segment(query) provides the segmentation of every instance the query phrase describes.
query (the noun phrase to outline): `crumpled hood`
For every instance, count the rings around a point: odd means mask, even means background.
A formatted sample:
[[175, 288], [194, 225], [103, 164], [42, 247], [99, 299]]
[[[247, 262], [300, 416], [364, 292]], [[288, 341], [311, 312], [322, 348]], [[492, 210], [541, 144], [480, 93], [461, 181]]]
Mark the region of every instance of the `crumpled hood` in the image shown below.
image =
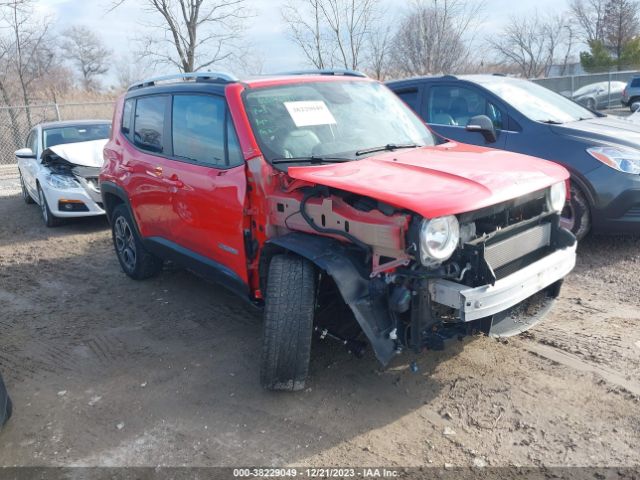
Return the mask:
[[90, 167], [102, 167], [103, 163], [103, 150], [108, 140], [106, 139], [97, 140], [57, 145], [49, 148], [43, 152], [43, 159], [47, 159], [48, 150], [70, 163], [76, 165]]
[[633, 148], [640, 148], [640, 125], [628, 120], [611, 116], [608, 116], [557, 125], [551, 125], [550, 127], [553, 132], [560, 135], [565, 135], [592, 140], [592, 141], [623, 145]]
[[558, 182], [569, 178], [569, 173], [560, 165], [521, 154], [466, 145], [451, 142], [437, 147], [427, 147], [386, 153], [351, 162], [319, 166], [288, 167], [288, 175], [293, 178], [367, 196], [395, 206], [413, 211], [427, 218], [472, 211], [510, 200], [526, 194], [544, 189]]

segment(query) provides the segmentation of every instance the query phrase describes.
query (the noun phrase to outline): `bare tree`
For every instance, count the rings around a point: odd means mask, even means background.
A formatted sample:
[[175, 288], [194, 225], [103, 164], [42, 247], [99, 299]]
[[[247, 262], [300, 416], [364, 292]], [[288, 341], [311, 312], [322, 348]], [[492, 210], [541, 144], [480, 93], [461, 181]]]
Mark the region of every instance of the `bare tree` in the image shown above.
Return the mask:
[[117, 83], [116, 83], [115, 87], [120, 90], [125, 90], [134, 83], [143, 79], [144, 75], [144, 67], [140, 62], [136, 62], [135, 59], [128, 55], [124, 55], [119, 57], [114, 63], [113, 71], [114, 71]]
[[572, 0], [569, 5], [569, 13], [578, 27], [581, 34], [581, 40], [587, 44], [594, 41], [603, 41], [604, 35], [605, 7], [609, 0]]
[[392, 28], [389, 23], [385, 26], [380, 26], [369, 33], [368, 38], [369, 53], [367, 61], [367, 66], [366, 70], [377, 80], [384, 81], [390, 72], [391, 66], [390, 61], [392, 50]]
[[[246, 0], [139, 0], [150, 15], [151, 23], [147, 23], [150, 33], [141, 38], [142, 46], [141, 56], [150, 59], [152, 63], [172, 65], [184, 72], [199, 71], [226, 60], [237, 54], [240, 48], [238, 44], [244, 30], [244, 22], [251, 15], [246, 6]], [[126, 2], [128, 0], [117, 0], [112, 9]]]
[[92, 31], [88, 28], [83, 26], [74, 26], [63, 32], [64, 38], [61, 46], [68, 59], [74, 64], [79, 71], [81, 83], [85, 90], [94, 90], [99, 88], [99, 83], [97, 77], [108, 72], [108, 66], [111, 53], [104, 45], [100, 38]]
[[7, 52], [7, 67], [16, 77], [22, 101], [26, 108], [27, 123], [31, 126], [30, 97], [30, 90], [33, 82], [45, 75], [54, 60], [54, 54], [47, 39], [52, 25], [48, 19], [38, 17], [35, 13], [33, 0], [11, 0], [1, 5], [1, 19], [5, 28], [9, 33], [4, 42], [4, 47]]
[[365, 66], [369, 53], [369, 41], [378, 21], [377, 8], [380, 0], [290, 0], [282, 9], [283, 19], [290, 29], [291, 38], [299, 47], [309, 62], [317, 68], [340, 68], [357, 70]]
[[518, 67], [519, 73], [526, 78], [533, 78], [545, 75], [549, 67], [558, 60], [558, 55], [562, 55], [562, 60], [566, 64], [569, 60], [574, 40], [573, 30], [567, 20], [562, 15], [542, 17], [536, 12], [532, 14], [511, 18], [500, 35], [488, 38], [488, 43], [500, 61], [505, 64], [512, 64]]
[[460, 0], [426, 0], [415, 3], [401, 21], [398, 31], [393, 40], [393, 50], [396, 54], [396, 67], [399, 73], [407, 75], [421, 75], [444, 72], [453, 73], [464, 68], [469, 59], [469, 41], [483, 9], [483, 3]]
[[605, 46], [610, 49], [617, 59], [621, 58], [623, 49], [625, 45], [640, 33], [640, 22], [638, 12], [639, 7], [638, 2], [630, 0], [609, 0], [605, 6], [603, 21], [603, 33]]

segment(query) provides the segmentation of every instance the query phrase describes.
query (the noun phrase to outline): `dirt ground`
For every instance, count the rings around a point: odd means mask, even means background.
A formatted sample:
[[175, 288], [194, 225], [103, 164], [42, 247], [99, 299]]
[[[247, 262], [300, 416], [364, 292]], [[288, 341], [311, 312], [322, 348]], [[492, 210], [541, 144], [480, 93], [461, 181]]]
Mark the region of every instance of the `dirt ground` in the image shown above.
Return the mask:
[[307, 391], [295, 394], [276, 394], [263, 391], [258, 382], [261, 316], [218, 286], [205, 283], [186, 271], [168, 271], [146, 283], [129, 280], [119, 269], [105, 219], [80, 220], [52, 230], [43, 226], [36, 206], [23, 204], [14, 178], [0, 181], [0, 367], [14, 401], [14, 416], [0, 435], [0, 466], [141, 466], [234, 466], [239, 465], [294, 466], [640, 466], [640, 238], [592, 237], [580, 245], [578, 266], [567, 281], [560, 301], [548, 319], [528, 334], [501, 342], [483, 336], [466, 340], [443, 352], [428, 352], [418, 357], [419, 372], [413, 374], [408, 367], [414, 356], [405, 354], [383, 372], [371, 354], [358, 361], [333, 343], [315, 343]]

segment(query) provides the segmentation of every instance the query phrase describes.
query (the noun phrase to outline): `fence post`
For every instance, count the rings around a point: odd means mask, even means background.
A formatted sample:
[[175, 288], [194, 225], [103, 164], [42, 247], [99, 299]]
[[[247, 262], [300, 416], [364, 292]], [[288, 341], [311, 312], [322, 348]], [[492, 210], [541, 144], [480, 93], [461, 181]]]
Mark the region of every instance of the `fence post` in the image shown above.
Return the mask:
[[60, 121], [61, 119], [59, 107], [57, 103], [54, 103], [54, 105], [56, 113], [57, 121]]
[[575, 90], [575, 75], [571, 75], [571, 96], [572, 98]]

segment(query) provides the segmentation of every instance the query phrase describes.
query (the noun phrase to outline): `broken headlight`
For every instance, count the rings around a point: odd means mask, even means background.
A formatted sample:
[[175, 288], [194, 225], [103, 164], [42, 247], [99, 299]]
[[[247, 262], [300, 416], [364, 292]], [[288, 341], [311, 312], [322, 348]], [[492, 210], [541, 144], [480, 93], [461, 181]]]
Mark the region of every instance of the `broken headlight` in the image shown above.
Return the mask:
[[420, 230], [420, 251], [421, 263], [425, 266], [435, 266], [439, 265], [450, 258], [456, 249], [460, 238], [460, 229], [458, 219], [454, 216], [445, 216], [436, 218], [429, 220], [423, 220]]
[[46, 181], [52, 188], [65, 190], [64, 189], [80, 188], [80, 186], [75, 179], [69, 176], [56, 174], [53, 173], [46, 176]]

